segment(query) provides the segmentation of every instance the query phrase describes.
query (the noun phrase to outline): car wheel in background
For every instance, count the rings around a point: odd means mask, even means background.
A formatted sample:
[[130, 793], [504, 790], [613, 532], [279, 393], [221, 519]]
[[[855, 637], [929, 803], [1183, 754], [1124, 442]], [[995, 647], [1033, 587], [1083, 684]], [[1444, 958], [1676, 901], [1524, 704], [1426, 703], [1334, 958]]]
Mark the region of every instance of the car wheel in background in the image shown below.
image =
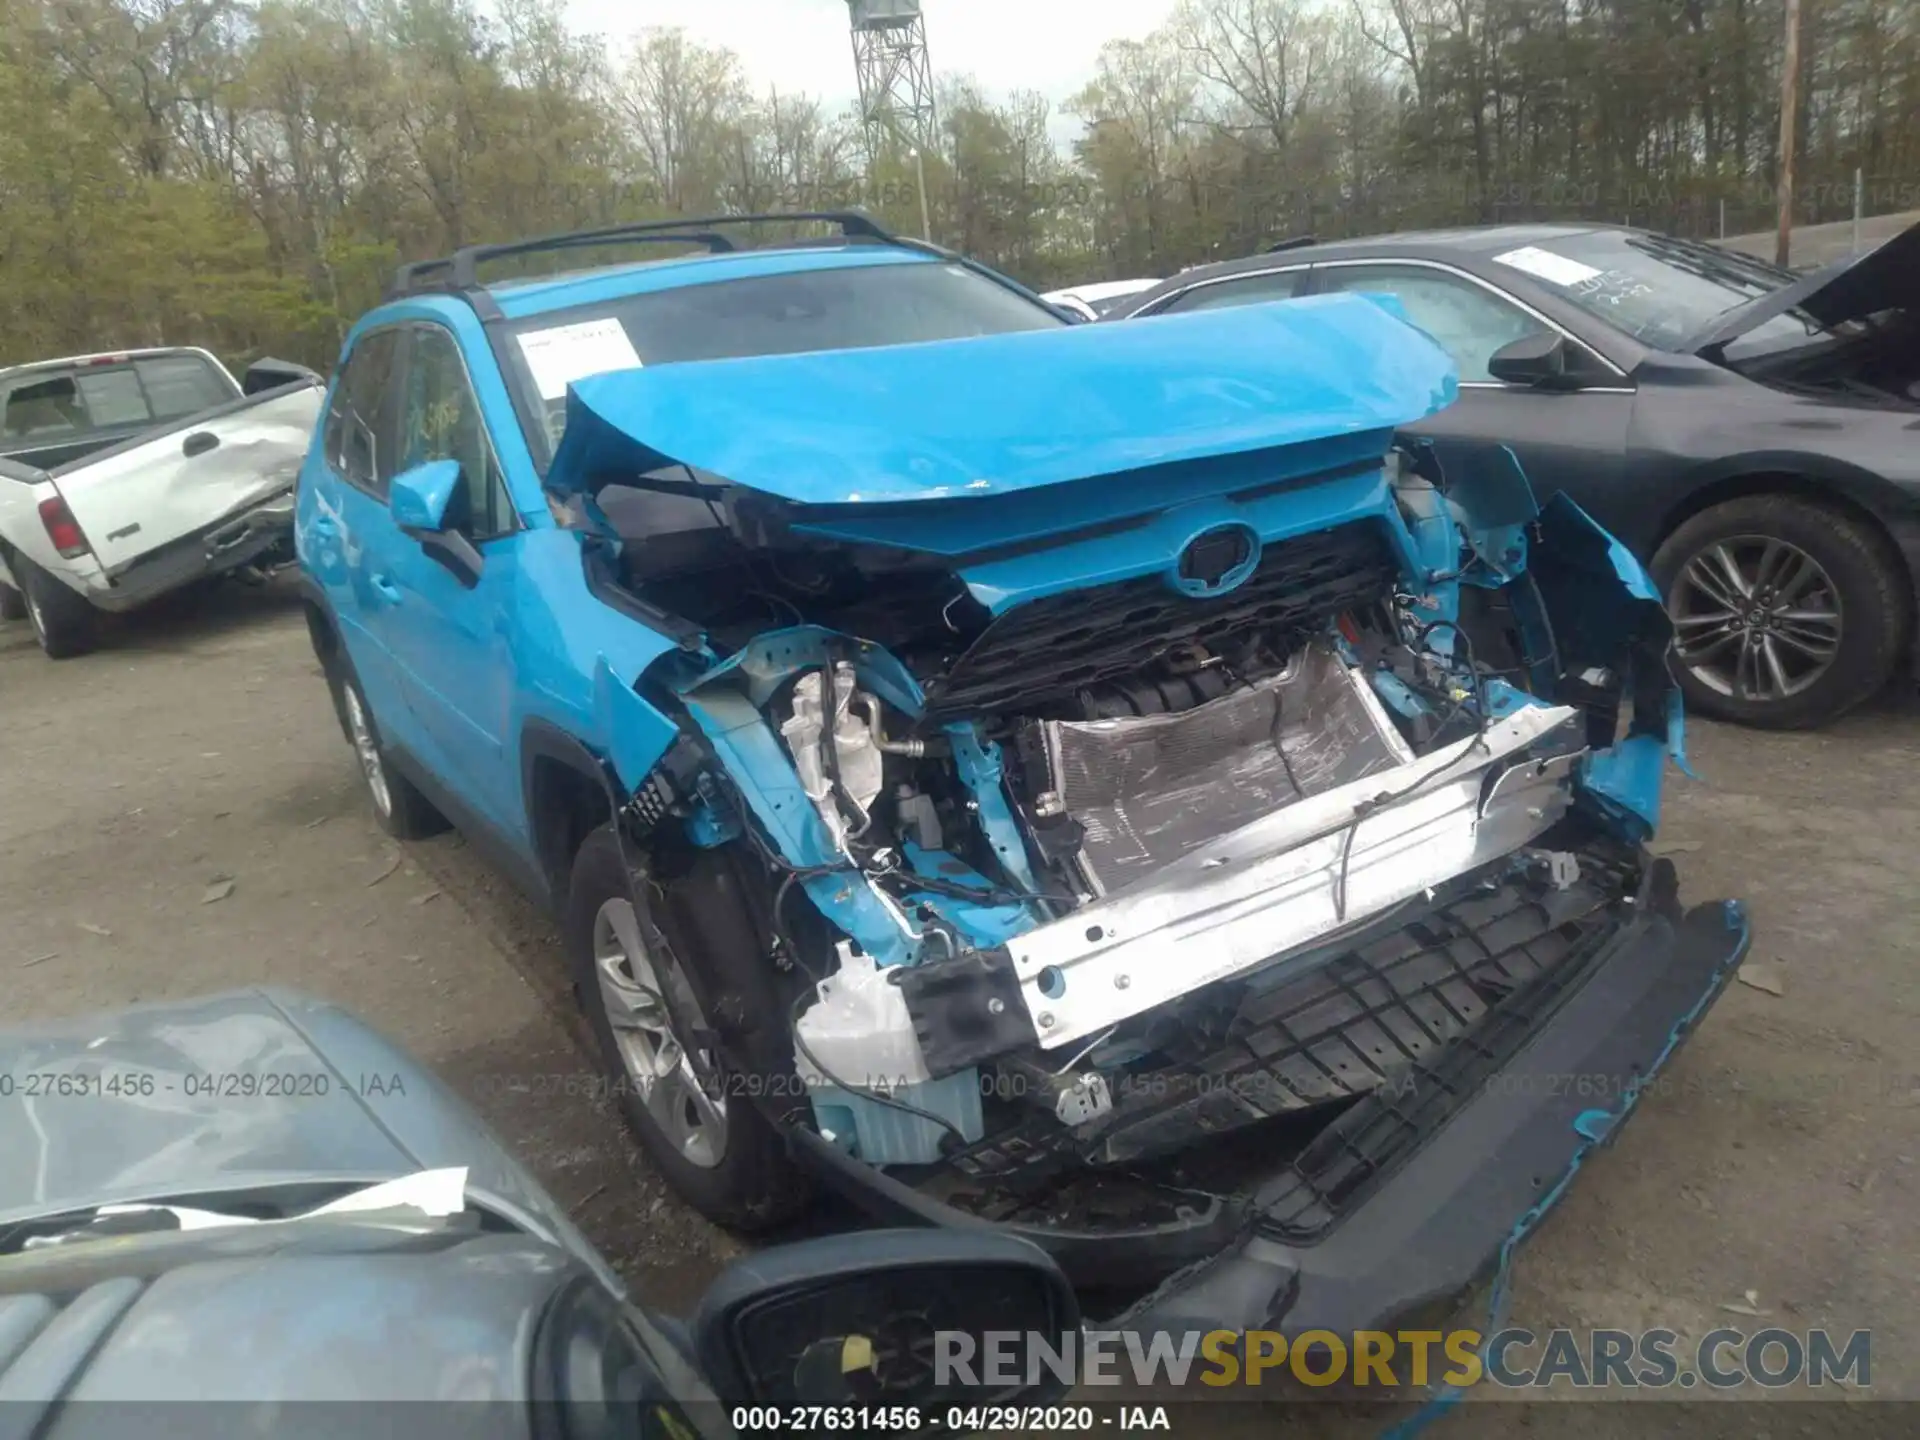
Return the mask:
[[437, 834], [449, 828], [446, 819], [406, 777], [393, 769], [356, 680], [350, 675], [341, 675], [333, 681], [339, 686], [339, 709], [344, 728], [364, 777], [378, 823], [385, 832], [396, 839], [415, 839]]
[[29, 618], [24, 598], [18, 590], [4, 583], [0, 583], [0, 620], [17, 621]]
[[[811, 1199], [810, 1187], [774, 1124], [754, 1103], [764, 1086], [733, 1083], [716, 1050], [717, 1038], [655, 908], [664, 893], [650, 880], [634, 884], [611, 823], [591, 832], [575, 854], [563, 920], [563, 935], [576, 990], [601, 1051], [606, 1077], [627, 1121], [663, 1178], [706, 1218], [744, 1232], [765, 1231], [793, 1218]], [[732, 913], [701, 916], [708, 937], [731, 931], [740, 945], [718, 969], [766, 964], [743, 907]], [[730, 1017], [750, 1011], [763, 1020], [770, 1005], [763, 996], [738, 994], [746, 974], [707, 973]], [[790, 1071], [778, 1095], [792, 1097], [798, 1088]]]
[[25, 614], [43, 651], [52, 659], [70, 658], [88, 653], [95, 645], [97, 614], [86, 600], [22, 557], [15, 557], [12, 567], [20, 585]]
[[1689, 518], [1660, 546], [1651, 567], [1673, 622], [1675, 671], [1690, 708], [1713, 717], [1765, 728], [1805, 728], [1829, 722], [1871, 697], [1888, 681], [1905, 640], [1909, 599], [1896, 559], [1873, 529], [1847, 515], [1795, 496], [1767, 494], [1734, 499]]

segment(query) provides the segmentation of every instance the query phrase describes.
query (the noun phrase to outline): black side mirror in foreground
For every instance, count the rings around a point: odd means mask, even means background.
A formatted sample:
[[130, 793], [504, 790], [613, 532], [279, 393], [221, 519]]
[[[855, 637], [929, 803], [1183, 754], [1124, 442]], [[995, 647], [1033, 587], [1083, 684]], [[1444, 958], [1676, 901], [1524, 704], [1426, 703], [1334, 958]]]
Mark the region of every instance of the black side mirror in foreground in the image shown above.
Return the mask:
[[1051, 1401], [1073, 1387], [1045, 1361], [1029, 1365], [1038, 1344], [1053, 1357], [1073, 1357], [1057, 1367], [1068, 1376], [1078, 1357], [1081, 1313], [1071, 1287], [1050, 1257], [1029, 1242], [998, 1234], [934, 1229], [867, 1231], [778, 1247], [737, 1262], [716, 1281], [692, 1323], [696, 1357], [724, 1403], [772, 1406], [911, 1406], [921, 1408]]
[[1540, 331], [1512, 341], [1495, 351], [1488, 361], [1488, 371], [1494, 378], [1507, 383], [1539, 388], [1567, 388], [1574, 379], [1569, 372], [1570, 353], [1566, 338], [1550, 331]]

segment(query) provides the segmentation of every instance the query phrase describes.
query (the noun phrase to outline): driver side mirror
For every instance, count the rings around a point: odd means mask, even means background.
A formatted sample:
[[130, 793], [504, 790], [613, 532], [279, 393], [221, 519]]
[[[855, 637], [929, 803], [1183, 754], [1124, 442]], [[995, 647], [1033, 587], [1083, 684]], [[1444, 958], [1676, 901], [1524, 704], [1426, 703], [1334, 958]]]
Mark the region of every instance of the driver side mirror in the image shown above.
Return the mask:
[[692, 1323], [695, 1354], [717, 1396], [731, 1406], [912, 1406], [926, 1413], [949, 1405], [1047, 1402], [1072, 1389], [1079, 1359], [1080, 1311], [1073, 1290], [1053, 1260], [1030, 1242], [991, 1232], [913, 1229], [863, 1232], [777, 1247], [735, 1263], [715, 1282]]
[[392, 477], [389, 489], [389, 510], [398, 529], [419, 542], [426, 553], [469, 589], [478, 583], [484, 560], [465, 535], [447, 528], [448, 509], [462, 479], [462, 466], [453, 459], [439, 459], [418, 464]]
[[1551, 331], [1540, 331], [1512, 341], [1495, 351], [1488, 361], [1489, 374], [1500, 381], [1532, 388], [1555, 389], [1578, 388], [1579, 381], [1572, 368], [1573, 356], [1566, 338]]

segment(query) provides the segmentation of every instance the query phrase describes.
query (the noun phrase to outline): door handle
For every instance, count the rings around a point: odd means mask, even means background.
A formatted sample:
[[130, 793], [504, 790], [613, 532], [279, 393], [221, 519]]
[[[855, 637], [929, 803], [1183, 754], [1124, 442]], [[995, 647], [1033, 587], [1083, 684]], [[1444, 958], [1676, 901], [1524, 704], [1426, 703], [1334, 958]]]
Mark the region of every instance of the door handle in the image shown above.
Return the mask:
[[388, 577], [381, 575], [373, 575], [371, 579], [372, 588], [391, 604], [398, 604], [402, 598], [402, 591]]
[[220, 444], [219, 436], [209, 431], [196, 431], [186, 437], [182, 444], [182, 454], [188, 457], [193, 457], [210, 451]]

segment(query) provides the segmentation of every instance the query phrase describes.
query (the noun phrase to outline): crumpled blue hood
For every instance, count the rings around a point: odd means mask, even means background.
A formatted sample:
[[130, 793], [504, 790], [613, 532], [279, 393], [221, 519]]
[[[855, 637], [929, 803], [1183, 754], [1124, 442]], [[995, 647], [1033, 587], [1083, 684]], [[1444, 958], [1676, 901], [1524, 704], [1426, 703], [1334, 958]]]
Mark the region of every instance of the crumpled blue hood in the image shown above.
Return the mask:
[[1331, 436], [1377, 434], [1383, 453], [1391, 432], [1450, 404], [1457, 392], [1453, 363], [1438, 346], [1373, 298], [1343, 294], [1095, 326], [1072, 326], [923, 344], [674, 364], [595, 375], [571, 386], [565, 435], [548, 470], [547, 486], [559, 494], [588, 493], [675, 463], [803, 505], [829, 505], [998, 495], [1178, 461], [1286, 447]]

